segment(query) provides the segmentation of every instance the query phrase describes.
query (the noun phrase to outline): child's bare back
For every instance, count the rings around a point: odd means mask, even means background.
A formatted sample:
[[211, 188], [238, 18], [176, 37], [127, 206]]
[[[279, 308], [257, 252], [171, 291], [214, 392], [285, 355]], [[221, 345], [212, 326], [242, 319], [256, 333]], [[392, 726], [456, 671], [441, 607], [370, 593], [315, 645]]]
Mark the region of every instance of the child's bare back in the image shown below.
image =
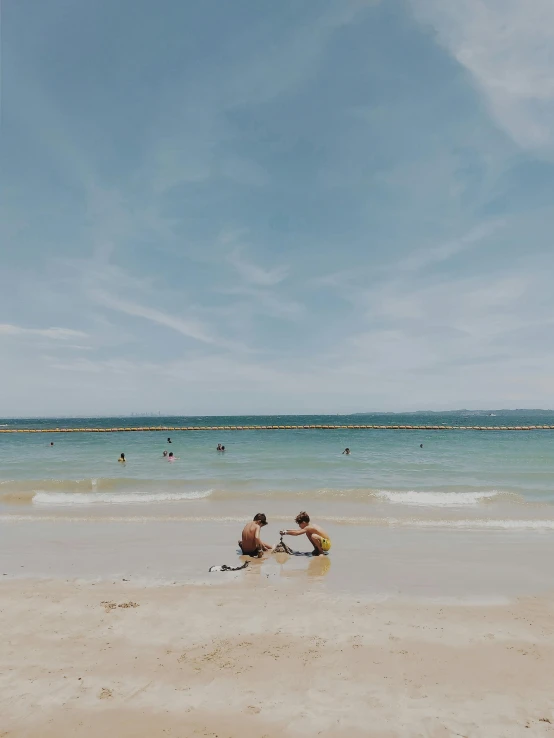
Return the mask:
[[271, 546], [262, 541], [260, 535], [261, 527], [267, 525], [267, 520], [265, 514], [259, 512], [250, 523], [246, 524], [242, 532], [242, 540], [237, 543], [245, 555], [262, 557], [264, 551], [271, 550]]

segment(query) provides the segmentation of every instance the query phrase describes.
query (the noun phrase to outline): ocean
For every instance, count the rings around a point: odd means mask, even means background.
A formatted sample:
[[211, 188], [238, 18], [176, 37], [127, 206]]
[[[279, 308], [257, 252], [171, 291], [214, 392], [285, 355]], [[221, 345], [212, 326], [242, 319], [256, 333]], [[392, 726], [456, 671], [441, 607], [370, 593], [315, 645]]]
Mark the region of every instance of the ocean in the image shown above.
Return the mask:
[[[554, 529], [554, 430], [527, 431], [305, 429], [297, 430], [269, 430], [106, 433], [0, 434], [0, 513], [3, 517], [42, 515], [127, 515], [237, 519], [265, 509], [284, 519], [307, 507], [324, 519], [347, 523], [361, 522], [378, 525], [530, 529], [540, 531]], [[554, 424], [554, 412], [536, 411], [461, 412], [451, 413], [372, 414], [344, 416], [141, 417], [1, 420], [1, 428], [25, 428], [252, 425], [372, 424], [513, 426]], [[177, 458], [170, 464], [161, 454], [171, 450]], [[122, 451], [128, 460], [124, 465], [116, 462]], [[216, 452], [218, 442], [226, 446], [225, 454]], [[352, 450], [349, 456], [341, 454], [347, 446]]]

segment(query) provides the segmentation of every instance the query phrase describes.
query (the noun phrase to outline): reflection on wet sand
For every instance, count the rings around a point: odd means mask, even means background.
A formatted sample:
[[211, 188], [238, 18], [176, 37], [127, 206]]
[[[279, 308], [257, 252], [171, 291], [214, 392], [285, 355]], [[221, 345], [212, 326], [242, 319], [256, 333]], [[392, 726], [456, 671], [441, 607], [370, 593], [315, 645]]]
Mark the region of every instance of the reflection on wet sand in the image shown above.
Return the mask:
[[331, 558], [328, 556], [314, 556], [310, 555], [302, 556], [293, 556], [283, 553], [277, 553], [270, 555], [259, 562], [262, 566], [256, 567], [261, 575], [268, 576], [276, 576], [288, 578], [317, 578], [325, 576], [330, 571], [331, 565]]
[[328, 556], [320, 556], [318, 557], [312, 557], [309, 561], [307, 572], [309, 577], [318, 577], [325, 576], [329, 572], [331, 565], [331, 558]]

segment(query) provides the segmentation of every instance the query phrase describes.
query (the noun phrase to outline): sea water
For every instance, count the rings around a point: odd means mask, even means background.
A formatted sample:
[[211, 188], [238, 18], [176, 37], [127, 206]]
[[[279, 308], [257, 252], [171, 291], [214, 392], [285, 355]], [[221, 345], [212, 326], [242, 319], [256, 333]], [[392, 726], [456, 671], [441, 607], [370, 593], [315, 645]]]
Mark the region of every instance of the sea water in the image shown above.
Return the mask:
[[[294, 516], [303, 509], [324, 526], [334, 543], [330, 557], [275, 555], [250, 563], [248, 581], [266, 586], [310, 586], [373, 597], [404, 596], [488, 599], [538, 593], [550, 590], [554, 523], [554, 430], [512, 431], [341, 429], [36, 433], [0, 433], [0, 554], [2, 576], [124, 580], [147, 584], [216, 581], [208, 572], [209, 565], [242, 563], [236, 541], [245, 522], [258, 512], [267, 513], [269, 524], [262, 534], [267, 542], [277, 544], [280, 528], [294, 526]], [[330, 416], [31, 419], [0, 421], [5, 428], [279, 425], [376, 425], [491, 426], [554, 425], [554, 413], [497, 411], [489, 413]], [[309, 554], [310, 544], [304, 537], [289, 540], [300, 553]], [[164, 450], [176, 454], [174, 463], [162, 456]], [[224, 454], [216, 451], [218, 442], [226, 446]], [[123, 452], [128, 462], [116, 461]]]
[[[308, 508], [321, 517], [345, 523], [363, 522], [383, 525], [554, 530], [554, 431], [389, 430], [347, 429], [292, 429], [287, 430], [185, 431], [155, 432], [0, 434], [0, 515], [72, 514], [89, 515], [133, 509], [143, 515], [218, 517], [228, 519], [258, 508], [278, 513]], [[272, 425], [493, 425], [497, 426], [554, 425], [554, 412], [494, 411], [487, 413], [408, 414], [404, 415], [186, 417], [0, 420], [0, 427], [15, 428]], [[177, 459], [170, 463], [161, 453], [172, 451]], [[226, 447], [224, 454], [216, 451], [218, 442]], [[116, 461], [124, 452], [126, 464]], [[349, 456], [342, 453], [347, 446], [352, 450]]]

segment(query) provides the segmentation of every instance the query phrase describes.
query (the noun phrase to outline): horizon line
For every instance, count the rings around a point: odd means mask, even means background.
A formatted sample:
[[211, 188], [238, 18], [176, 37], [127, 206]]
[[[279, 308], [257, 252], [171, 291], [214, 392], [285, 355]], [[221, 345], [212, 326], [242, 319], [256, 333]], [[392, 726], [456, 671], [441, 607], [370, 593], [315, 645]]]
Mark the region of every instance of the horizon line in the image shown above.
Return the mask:
[[491, 408], [481, 409], [460, 408], [456, 409], [443, 410], [389, 411], [360, 411], [345, 413], [314, 412], [306, 413], [245, 413], [223, 414], [181, 414], [147, 413], [83, 415], [46, 415], [0, 416], [0, 419], [9, 421], [28, 420], [91, 419], [126, 418], [150, 418], [154, 417], [165, 418], [206, 418], [223, 417], [227, 418], [240, 417], [317, 417], [325, 416], [332, 417], [343, 417], [363, 415], [403, 415], [436, 414], [471, 413], [534, 412], [552, 413], [554, 410], [550, 408]]

